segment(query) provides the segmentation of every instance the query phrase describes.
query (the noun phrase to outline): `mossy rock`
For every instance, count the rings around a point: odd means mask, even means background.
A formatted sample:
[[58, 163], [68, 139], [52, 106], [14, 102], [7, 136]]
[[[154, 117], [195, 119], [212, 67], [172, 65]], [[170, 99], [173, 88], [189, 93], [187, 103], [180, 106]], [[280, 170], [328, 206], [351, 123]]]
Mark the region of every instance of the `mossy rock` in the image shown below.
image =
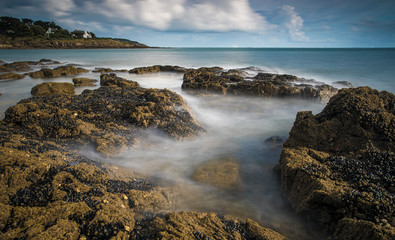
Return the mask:
[[74, 84], [76, 87], [89, 86], [96, 86], [96, 84], [94, 83], [99, 82], [95, 79], [85, 78], [73, 78], [72, 80]]
[[24, 78], [25, 76], [21, 74], [11, 73], [2, 73], [4, 74], [0, 74], [0, 80], [15, 80]]
[[35, 96], [50, 96], [63, 94], [70, 95], [74, 95], [74, 86], [73, 84], [64, 82], [65, 83], [53, 82], [49, 82], [45, 83], [39, 84], [32, 88], [31, 93]]
[[329, 102], [321, 113], [314, 115], [308, 111], [298, 113], [288, 139], [283, 145], [280, 162], [283, 189], [298, 213], [308, 216], [323, 225], [327, 231], [342, 239], [392, 239], [395, 227], [394, 189], [395, 157], [393, 150], [395, 149], [395, 112], [394, 108], [395, 96], [387, 91], [380, 92], [367, 87], [362, 87], [354, 89], [341, 89]]

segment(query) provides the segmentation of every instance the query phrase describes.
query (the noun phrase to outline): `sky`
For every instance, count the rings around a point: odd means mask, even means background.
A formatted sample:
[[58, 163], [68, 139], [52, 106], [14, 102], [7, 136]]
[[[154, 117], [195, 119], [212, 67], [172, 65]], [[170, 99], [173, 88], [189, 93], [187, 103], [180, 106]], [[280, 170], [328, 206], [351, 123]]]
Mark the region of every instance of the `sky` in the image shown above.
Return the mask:
[[57, 24], [71, 31], [78, 29], [93, 32], [99, 37], [125, 38], [141, 42], [150, 46], [165, 47], [395, 47], [395, 0], [6, 0], [0, 2], [0, 16], [9, 16], [17, 18], [29, 18], [33, 20], [53, 21]]

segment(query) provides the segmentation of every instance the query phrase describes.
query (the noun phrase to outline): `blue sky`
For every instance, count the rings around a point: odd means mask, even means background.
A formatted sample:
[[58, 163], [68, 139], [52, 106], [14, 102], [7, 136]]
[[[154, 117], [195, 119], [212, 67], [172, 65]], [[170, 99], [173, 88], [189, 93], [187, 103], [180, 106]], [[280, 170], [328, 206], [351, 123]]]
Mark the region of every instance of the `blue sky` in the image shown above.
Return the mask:
[[59, 25], [70, 30], [78, 29], [91, 31], [100, 37], [116, 37], [134, 40], [153, 46], [168, 47], [395, 47], [395, 0], [237, 0], [16, 0], [10, 1], [0, 1], [0, 16], [10, 16], [18, 18], [29, 18], [36, 20], [54, 21]]

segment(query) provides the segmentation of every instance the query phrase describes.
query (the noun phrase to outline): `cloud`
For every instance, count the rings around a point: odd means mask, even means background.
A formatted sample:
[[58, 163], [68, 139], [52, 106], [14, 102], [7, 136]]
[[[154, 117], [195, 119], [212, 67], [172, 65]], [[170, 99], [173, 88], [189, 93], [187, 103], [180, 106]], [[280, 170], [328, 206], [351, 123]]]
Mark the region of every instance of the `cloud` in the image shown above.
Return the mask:
[[189, 25], [192, 29], [204, 31], [254, 31], [260, 29], [264, 29], [268, 27], [268, 25], [264, 17], [254, 12], [251, 8], [247, 0], [218, 0], [216, 1], [203, 1], [188, 7], [185, 12], [186, 14], [182, 22], [187, 25]]
[[66, 16], [70, 15], [71, 11], [75, 8], [75, 4], [74, 4], [73, 0], [60, 0], [62, 1], [56, 0], [45, 0], [43, 5], [48, 12], [55, 16], [59, 17]]
[[248, 0], [219, 0], [215, 1], [207, 0], [199, 0], [197, 1], [189, 0], [104, 0], [99, 3], [88, 2], [85, 5], [89, 11], [94, 11], [112, 19], [116, 18], [136, 26], [141, 26], [163, 31], [171, 30], [176, 31], [211, 31], [215, 32], [238, 31], [252, 31], [265, 29], [269, 26], [264, 17], [259, 14], [254, 12], [250, 6]]
[[324, 25], [321, 27], [325, 30], [330, 30], [332, 28], [330, 26]]
[[287, 31], [290, 37], [293, 41], [308, 41], [309, 39], [310, 38], [306, 37], [304, 32], [302, 31], [304, 22], [303, 18], [296, 13], [295, 11], [295, 7], [288, 5], [284, 5], [280, 8], [280, 12], [283, 18], [283, 25]]
[[369, 18], [365, 18], [355, 23], [351, 28], [353, 29], [357, 29], [360, 31], [387, 31], [392, 32], [390, 31], [395, 31], [395, 20], [383, 21], [373, 20], [375, 19]]

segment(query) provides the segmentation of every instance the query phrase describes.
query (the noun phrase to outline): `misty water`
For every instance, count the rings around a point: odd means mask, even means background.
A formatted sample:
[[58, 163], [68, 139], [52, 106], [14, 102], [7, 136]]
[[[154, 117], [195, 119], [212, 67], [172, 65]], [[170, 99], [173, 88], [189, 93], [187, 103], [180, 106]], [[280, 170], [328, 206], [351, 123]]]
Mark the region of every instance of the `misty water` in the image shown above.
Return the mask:
[[[296, 215], [283, 195], [279, 175], [273, 169], [280, 159], [281, 145], [264, 141], [273, 136], [287, 137], [298, 111], [309, 110], [318, 114], [326, 104], [309, 100], [215, 96], [196, 97], [186, 94], [181, 89], [183, 74], [170, 73], [148, 74], [138, 75], [126, 73], [116, 73], [121, 77], [139, 82], [142, 87], [153, 88], [167, 88], [181, 95], [190, 107], [198, 122], [205, 128], [206, 132], [190, 140], [178, 141], [167, 138], [156, 129], [148, 129], [149, 134], [131, 150], [112, 158], [106, 158], [86, 148], [82, 153], [95, 160], [129, 168], [140, 174], [157, 179], [163, 183], [170, 183], [179, 187], [178, 198], [175, 210], [210, 211], [233, 215], [240, 218], [250, 218], [265, 226], [270, 227], [296, 239], [322, 239], [320, 230]], [[62, 62], [62, 65], [71, 63], [92, 70], [96, 67], [110, 67], [114, 69], [130, 69], [135, 67], [159, 64], [168, 64], [186, 67], [218, 66], [228, 69], [255, 66], [257, 70], [273, 73], [291, 74], [331, 84], [336, 81], [348, 81], [356, 86], [367, 85], [378, 89], [393, 92], [395, 88], [393, 79], [394, 73], [395, 49], [389, 49], [156, 49], [136, 50], [104, 49], [102, 50], [0, 50], [0, 59], [7, 62], [31, 60], [36, 61], [47, 58]], [[225, 190], [195, 182], [191, 178], [197, 166], [204, 162], [221, 157], [230, 157], [240, 164], [241, 181], [238, 188], [231, 190]], [[23, 79], [11, 81], [0, 81], [0, 119], [3, 119], [5, 110], [22, 99], [31, 97], [30, 89], [37, 84], [49, 81], [64, 82], [72, 82], [72, 77], [62, 77], [51, 79], [33, 79], [27, 76]], [[100, 74], [90, 72], [77, 76], [99, 79]], [[92, 87], [76, 88], [76, 95], [86, 89], [96, 89]], [[252, 75], [257, 73], [252, 70]]]

